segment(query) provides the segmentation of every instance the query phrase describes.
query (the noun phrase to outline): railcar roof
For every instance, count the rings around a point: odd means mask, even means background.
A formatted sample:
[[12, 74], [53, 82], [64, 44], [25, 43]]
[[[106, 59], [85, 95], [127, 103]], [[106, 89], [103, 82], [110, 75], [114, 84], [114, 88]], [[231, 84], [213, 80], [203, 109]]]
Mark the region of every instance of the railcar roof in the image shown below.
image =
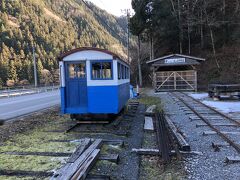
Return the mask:
[[66, 52], [60, 55], [58, 58], [59, 62], [60, 61], [64, 60], [62, 59], [68, 56], [77, 52], [86, 51], [90, 50], [95, 51], [102, 52], [110, 55], [113, 56], [113, 59], [118, 59], [123, 62], [127, 64], [128, 66], [129, 64], [129, 63], [118, 55], [108, 50], [99, 48], [89, 47], [81, 47], [79, 48], [73, 49]]

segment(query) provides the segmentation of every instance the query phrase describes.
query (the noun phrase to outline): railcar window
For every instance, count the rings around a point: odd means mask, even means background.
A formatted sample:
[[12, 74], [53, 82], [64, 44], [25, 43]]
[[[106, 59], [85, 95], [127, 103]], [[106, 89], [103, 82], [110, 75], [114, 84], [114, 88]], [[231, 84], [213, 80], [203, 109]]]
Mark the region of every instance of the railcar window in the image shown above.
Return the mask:
[[86, 76], [86, 67], [85, 63], [81, 63], [77, 64], [68, 64], [68, 74], [69, 78], [85, 78]]
[[92, 78], [95, 79], [100, 79], [101, 77], [101, 63], [92, 63]]
[[124, 79], [124, 65], [121, 65], [121, 79]]
[[127, 66], [126, 71], [126, 78], [129, 79], [129, 68]]
[[118, 63], [118, 79], [121, 79], [121, 65], [122, 64]]
[[92, 63], [92, 79], [112, 79], [112, 63], [110, 62], [96, 62]]
[[109, 62], [105, 62], [103, 63], [102, 64], [102, 78], [105, 79], [111, 79], [112, 77], [112, 72], [111, 63]]
[[125, 79], [127, 79], [127, 67], [125, 65]]

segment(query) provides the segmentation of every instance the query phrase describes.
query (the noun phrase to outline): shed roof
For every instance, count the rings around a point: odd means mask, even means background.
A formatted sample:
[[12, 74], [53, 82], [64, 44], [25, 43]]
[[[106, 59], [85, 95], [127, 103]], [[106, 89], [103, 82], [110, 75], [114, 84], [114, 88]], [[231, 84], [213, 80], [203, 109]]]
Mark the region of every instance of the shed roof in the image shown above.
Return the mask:
[[128, 64], [129, 63], [118, 55], [108, 50], [99, 48], [91, 47], [81, 47], [79, 48], [73, 49], [66, 52], [60, 55], [58, 58], [59, 62], [60, 61], [64, 60], [62, 59], [68, 56], [77, 52], [92, 50], [93, 51], [97, 51], [105, 53], [110, 55], [113, 56], [113, 59], [118, 59]]
[[[185, 65], [198, 65], [200, 61], [205, 61], [205, 59], [192, 56], [185, 55], [181, 54], [173, 54], [169, 55], [157, 58], [146, 62], [148, 64], [150, 64], [162, 66], [168, 66]], [[185, 59], [181, 62], [177, 62], [177, 61], [173, 63], [163, 63], [163, 61], [168, 60], [169, 60], [176, 58], [180, 58]], [[185, 60], [186, 59], [186, 62]]]

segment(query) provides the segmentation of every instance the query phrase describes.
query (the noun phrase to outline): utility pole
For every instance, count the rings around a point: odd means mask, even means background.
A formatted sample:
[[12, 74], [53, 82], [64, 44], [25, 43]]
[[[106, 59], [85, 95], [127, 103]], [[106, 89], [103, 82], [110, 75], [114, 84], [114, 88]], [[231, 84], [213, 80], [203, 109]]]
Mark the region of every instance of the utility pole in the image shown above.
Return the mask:
[[36, 61], [35, 52], [35, 48], [33, 44], [32, 48], [33, 46], [32, 52], [33, 50], [33, 57], [34, 71], [34, 77], [35, 87], [39, 86], [38, 85], [37, 80], [37, 70]]
[[130, 19], [130, 9], [124, 9], [123, 11], [124, 13], [127, 17], [127, 54], [128, 58], [127, 56], [128, 63], [130, 63], [130, 57], [129, 53], [130, 45], [130, 25], [129, 27]]
[[128, 35], [127, 40], [127, 51], [128, 59], [128, 63], [130, 63], [129, 51], [130, 47], [130, 29], [129, 25], [130, 21], [130, 11], [131, 10], [127, 9], [127, 19], [128, 23], [127, 30]]
[[139, 80], [139, 84], [141, 88], [142, 86], [142, 73], [141, 66], [141, 62], [140, 57], [141, 59], [140, 55], [141, 45], [140, 33], [138, 36], [138, 66]]

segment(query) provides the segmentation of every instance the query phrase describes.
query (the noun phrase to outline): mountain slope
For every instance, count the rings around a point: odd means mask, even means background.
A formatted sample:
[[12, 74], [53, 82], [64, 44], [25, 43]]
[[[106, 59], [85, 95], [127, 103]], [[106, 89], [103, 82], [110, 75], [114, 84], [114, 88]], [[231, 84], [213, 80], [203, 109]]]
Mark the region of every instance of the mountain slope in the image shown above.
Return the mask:
[[0, 32], [1, 36], [0, 43], [0, 85], [5, 84], [7, 80], [12, 80], [16, 82], [26, 79], [31, 82], [33, 81], [32, 72], [32, 47], [34, 43], [38, 65], [38, 75], [40, 81], [43, 76], [40, 72], [44, 69], [48, 69], [53, 76], [54, 73], [54, 69], [57, 69], [56, 57], [62, 52], [76, 47], [89, 46], [104, 48], [108, 49], [121, 55], [126, 57], [124, 45], [126, 40], [125, 36], [126, 34], [126, 24], [118, 23], [118, 18], [100, 9], [91, 3], [88, 2], [87, 6], [80, 0], [57, 0], [19, 0], [11, 1], [3, 0], [0, 9]]

